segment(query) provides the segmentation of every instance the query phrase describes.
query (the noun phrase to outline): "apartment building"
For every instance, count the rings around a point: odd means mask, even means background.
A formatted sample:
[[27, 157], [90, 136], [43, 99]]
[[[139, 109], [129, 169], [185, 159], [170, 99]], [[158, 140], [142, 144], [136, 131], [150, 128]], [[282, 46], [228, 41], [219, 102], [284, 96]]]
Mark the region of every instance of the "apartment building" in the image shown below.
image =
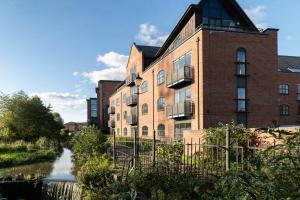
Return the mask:
[[161, 47], [144, 46], [133, 43], [130, 52], [128, 64], [126, 69], [127, 77], [111, 96], [109, 109], [110, 119], [108, 123], [117, 136], [130, 136], [136, 131], [140, 137], [149, 138], [153, 137], [154, 131], [158, 138], [167, 138], [182, 139], [186, 133], [200, 131], [207, 128], [216, 126], [221, 122], [226, 123], [234, 121], [247, 127], [264, 127], [276, 125], [299, 125], [300, 115], [299, 109], [300, 91], [300, 57], [278, 56], [278, 29], [269, 28], [264, 30], [258, 29], [241, 8], [235, 0], [203, 0], [196, 4], [190, 5], [177, 24], [165, 42]]

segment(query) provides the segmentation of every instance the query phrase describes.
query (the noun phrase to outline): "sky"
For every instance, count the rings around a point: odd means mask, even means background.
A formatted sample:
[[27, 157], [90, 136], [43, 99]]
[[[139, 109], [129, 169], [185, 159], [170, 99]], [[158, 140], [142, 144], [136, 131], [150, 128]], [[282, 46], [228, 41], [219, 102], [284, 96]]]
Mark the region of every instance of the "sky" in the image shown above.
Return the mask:
[[[132, 42], [147, 45], [161, 45], [167, 37], [189, 5], [199, 0], [118, 0], [114, 1], [108, 0], [0, 0], [0, 93], [9, 94], [22, 90], [31, 96], [38, 95], [46, 105], [50, 104], [54, 111], [60, 112], [65, 122], [74, 121], [81, 122], [86, 121], [86, 98], [96, 96], [95, 91], [97, 80], [102, 79], [123, 79], [128, 56]], [[300, 0], [236, 0], [259, 28], [279, 28], [279, 54], [284, 55], [300, 56], [300, 28], [298, 19], [300, 19]]]

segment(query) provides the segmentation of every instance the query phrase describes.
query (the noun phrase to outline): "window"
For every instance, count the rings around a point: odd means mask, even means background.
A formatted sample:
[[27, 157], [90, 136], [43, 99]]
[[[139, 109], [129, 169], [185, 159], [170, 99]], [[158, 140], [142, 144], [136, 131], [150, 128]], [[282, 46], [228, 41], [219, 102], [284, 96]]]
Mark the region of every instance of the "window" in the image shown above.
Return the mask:
[[300, 101], [300, 84], [298, 84], [297, 87], [297, 101]]
[[237, 75], [246, 75], [246, 50], [242, 48], [239, 48], [237, 51]]
[[159, 85], [163, 83], [164, 83], [165, 75], [164, 70], [162, 70], [158, 72], [157, 77], [157, 84]]
[[147, 103], [144, 103], [142, 106], [142, 114], [144, 115], [148, 114], [148, 107]]
[[121, 120], [120, 119], [120, 113], [118, 113], [117, 116], [117, 121]]
[[283, 84], [279, 85], [279, 93], [283, 95], [288, 95], [289, 93], [289, 85], [287, 84]]
[[120, 104], [120, 98], [117, 98], [116, 101], [116, 105], [119, 106]]
[[127, 119], [127, 111], [124, 111], [123, 114], [123, 119]]
[[148, 136], [148, 127], [147, 126], [143, 126], [142, 129], [142, 136]]
[[288, 116], [289, 114], [289, 106], [287, 105], [281, 105], [280, 108], [280, 115], [283, 116]]
[[127, 94], [124, 94], [123, 97], [123, 104], [126, 104], [127, 100]]
[[158, 100], [158, 111], [163, 111], [165, 108], [165, 98], [164, 97], [160, 97]]
[[246, 88], [237, 88], [237, 101], [238, 99], [237, 107], [237, 111], [240, 112], [246, 112]]
[[191, 86], [190, 86], [180, 89], [175, 90], [175, 96], [174, 101], [175, 99], [175, 104], [180, 103], [187, 102], [185, 101], [190, 101], [191, 99]]
[[141, 92], [144, 93], [148, 91], [148, 82], [146, 81], [145, 80], [142, 84], [141, 88]]
[[115, 100], [111, 101], [111, 105], [112, 107], [115, 106], [115, 101], [113, 101]]
[[123, 131], [124, 136], [127, 136], [127, 128], [124, 128]]
[[158, 136], [161, 137], [165, 137], [165, 125], [161, 124], [159, 124], [157, 129], [158, 131]]

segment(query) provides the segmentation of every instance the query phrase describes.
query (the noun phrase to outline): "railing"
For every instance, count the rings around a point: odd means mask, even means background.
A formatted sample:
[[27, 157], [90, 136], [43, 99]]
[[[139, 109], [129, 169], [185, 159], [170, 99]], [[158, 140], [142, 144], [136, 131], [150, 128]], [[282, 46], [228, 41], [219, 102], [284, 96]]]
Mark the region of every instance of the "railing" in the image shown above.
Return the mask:
[[113, 128], [115, 128], [115, 120], [112, 120], [108, 121], [108, 127]]
[[109, 108], [108, 106], [108, 114], [115, 114], [115, 107], [114, 106], [110, 106]]
[[190, 83], [192, 80], [192, 67], [190, 66], [183, 66], [185, 67], [181, 67], [177, 70], [169, 74], [167, 80], [167, 87], [169, 88], [173, 88], [182, 84], [186, 83]]
[[129, 125], [136, 125], [137, 123], [137, 116], [135, 115], [130, 115], [132, 116], [128, 116], [126, 120], [126, 123]]
[[126, 81], [125, 81], [127, 86], [134, 86], [135, 84], [135, 82], [134, 82], [136, 78], [137, 75], [136, 74], [133, 74], [129, 75], [127, 78], [126, 76]]
[[133, 106], [137, 105], [137, 95], [129, 95], [131, 96], [127, 97], [127, 106]]
[[176, 103], [173, 105], [169, 105], [167, 108], [167, 115], [169, 119], [172, 119], [186, 117], [191, 116], [193, 114], [193, 110], [192, 105], [193, 105], [191, 101], [183, 101], [185, 102]]

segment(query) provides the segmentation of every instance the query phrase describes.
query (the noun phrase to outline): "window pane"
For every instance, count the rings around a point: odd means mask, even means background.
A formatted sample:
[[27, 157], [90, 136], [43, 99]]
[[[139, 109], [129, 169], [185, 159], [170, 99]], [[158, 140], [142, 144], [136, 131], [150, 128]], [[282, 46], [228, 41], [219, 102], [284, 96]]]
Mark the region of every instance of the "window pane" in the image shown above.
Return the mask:
[[244, 88], [238, 88], [238, 99], [246, 99], [246, 89]]
[[246, 101], [244, 100], [238, 100], [238, 112], [246, 112]]
[[245, 69], [245, 64], [238, 64], [237, 67], [237, 74], [240, 75], [245, 75], [246, 73], [246, 69], [245, 71], [246, 67]]
[[240, 62], [245, 63], [246, 61], [246, 54], [244, 50], [239, 50], [237, 54], [237, 62]]

